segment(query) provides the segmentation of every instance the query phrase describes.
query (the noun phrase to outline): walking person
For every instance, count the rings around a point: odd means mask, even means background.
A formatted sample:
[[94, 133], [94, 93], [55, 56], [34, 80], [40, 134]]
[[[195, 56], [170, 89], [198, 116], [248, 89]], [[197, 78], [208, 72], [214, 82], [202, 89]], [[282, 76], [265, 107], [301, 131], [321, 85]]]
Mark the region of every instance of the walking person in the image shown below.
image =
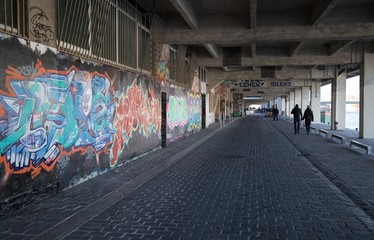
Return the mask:
[[291, 114], [293, 114], [294, 118], [294, 128], [295, 134], [299, 133], [300, 126], [300, 122], [302, 117], [302, 112], [297, 103], [294, 108], [291, 110]]
[[277, 106], [273, 106], [272, 110], [273, 120], [274, 122], [275, 120], [278, 121], [278, 117], [279, 111], [277, 108]]
[[313, 111], [311, 109], [309, 105], [307, 105], [307, 107], [304, 112], [302, 119], [303, 121], [305, 118], [305, 125], [307, 133], [308, 135], [310, 131], [310, 126], [312, 121], [314, 121]]

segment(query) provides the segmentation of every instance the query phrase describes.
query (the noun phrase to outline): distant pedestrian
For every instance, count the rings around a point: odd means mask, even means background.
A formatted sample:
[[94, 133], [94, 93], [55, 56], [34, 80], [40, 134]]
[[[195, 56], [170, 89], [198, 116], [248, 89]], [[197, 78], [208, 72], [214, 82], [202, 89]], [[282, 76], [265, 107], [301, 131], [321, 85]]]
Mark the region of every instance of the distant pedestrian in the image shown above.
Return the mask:
[[305, 118], [305, 125], [307, 133], [308, 135], [310, 131], [310, 126], [312, 121], [314, 121], [313, 111], [311, 110], [309, 105], [308, 105], [304, 112], [304, 114], [302, 118], [303, 121]]
[[294, 108], [291, 110], [291, 114], [293, 114], [294, 118], [294, 128], [295, 134], [299, 133], [300, 126], [300, 122], [302, 117], [302, 112], [300, 108], [299, 109], [298, 104], [296, 104]]
[[272, 111], [273, 121], [276, 121], [274, 120], [278, 121], [278, 117], [279, 111], [277, 108], [277, 106], [273, 106]]

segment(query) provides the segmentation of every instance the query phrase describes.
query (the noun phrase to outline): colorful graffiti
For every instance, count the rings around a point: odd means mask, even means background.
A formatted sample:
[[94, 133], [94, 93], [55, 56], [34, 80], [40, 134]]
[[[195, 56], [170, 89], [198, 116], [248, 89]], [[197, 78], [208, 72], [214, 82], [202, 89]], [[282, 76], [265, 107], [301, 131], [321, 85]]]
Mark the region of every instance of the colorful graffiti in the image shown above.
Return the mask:
[[189, 109], [188, 110], [189, 114], [188, 123], [188, 128], [187, 130], [188, 132], [200, 130], [201, 128], [201, 114], [202, 110], [201, 101], [201, 96], [202, 95], [190, 92], [188, 94], [188, 100], [189, 104], [188, 105]]
[[170, 75], [168, 66], [169, 56], [169, 45], [163, 45], [162, 51], [159, 63], [159, 66], [156, 73], [156, 81], [164, 84], [170, 81]]
[[114, 121], [114, 125], [117, 130], [115, 135], [111, 152], [111, 167], [114, 167], [117, 163], [118, 159], [122, 154], [124, 149], [128, 144], [129, 141], [132, 137], [133, 132], [137, 131], [145, 137], [155, 134], [160, 135], [161, 120], [160, 116], [161, 112], [159, 101], [156, 97], [153, 90], [147, 91], [149, 90], [144, 91], [141, 84], [137, 85], [137, 79], [119, 96], [116, 108], [116, 113]]
[[102, 152], [109, 152], [108, 145], [112, 142], [115, 131], [113, 124], [113, 119], [115, 103], [112, 99], [112, 82], [108, 75], [95, 72], [80, 71], [74, 66], [65, 71], [49, 70], [43, 69], [41, 61], [37, 61], [35, 65], [35, 71], [26, 71], [34, 74], [24, 75], [17, 69], [9, 66], [6, 72], [6, 91], [0, 90], [0, 163], [5, 164], [6, 174], [23, 174], [30, 171], [33, 178], [37, 176], [42, 169], [50, 171], [61, 156], [68, 155], [79, 151], [83, 154], [90, 148], [94, 149], [97, 156]]
[[187, 97], [181, 96], [170, 96], [167, 108], [167, 123], [168, 127], [172, 132], [174, 128], [178, 127], [182, 128], [186, 126], [188, 132], [201, 129], [201, 95], [189, 92]]
[[187, 100], [185, 97], [175, 96], [171, 96], [170, 95], [169, 100], [167, 107], [167, 124], [170, 130], [172, 131], [175, 127], [179, 126], [180, 127], [184, 127], [188, 122], [188, 105]]

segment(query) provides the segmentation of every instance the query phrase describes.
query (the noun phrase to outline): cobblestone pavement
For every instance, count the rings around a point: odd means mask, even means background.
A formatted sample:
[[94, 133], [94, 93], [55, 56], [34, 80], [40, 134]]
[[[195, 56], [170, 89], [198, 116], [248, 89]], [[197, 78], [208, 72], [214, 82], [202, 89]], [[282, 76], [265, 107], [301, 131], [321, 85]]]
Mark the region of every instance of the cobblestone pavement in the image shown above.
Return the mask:
[[281, 120], [274, 122], [267, 118], [256, 116], [248, 116], [235, 120], [219, 131], [216, 127], [207, 129], [122, 166], [117, 171], [104, 174], [35, 204], [22, 211], [0, 219], [0, 239], [202, 239], [374, 239], [374, 226], [370, 212], [372, 192], [363, 194], [356, 187], [361, 186], [363, 193], [371, 187], [374, 174], [374, 163], [370, 156], [363, 155], [316, 135], [308, 135], [303, 131], [297, 135], [293, 134], [293, 127], [289, 122]]

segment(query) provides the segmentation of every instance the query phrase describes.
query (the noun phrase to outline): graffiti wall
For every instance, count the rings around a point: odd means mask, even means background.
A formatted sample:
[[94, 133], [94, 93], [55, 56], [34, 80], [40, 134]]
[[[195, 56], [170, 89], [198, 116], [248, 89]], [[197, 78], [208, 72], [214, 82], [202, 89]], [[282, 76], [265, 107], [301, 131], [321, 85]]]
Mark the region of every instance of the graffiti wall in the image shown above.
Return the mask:
[[156, 76], [156, 81], [160, 83], [165, 85], [166, 83], [170, 82], [169, 62], [169, 56], [170, 54], [169, 45], [164, 44], [166, 45], [163, 45], [160, 58], [159, 65], [157, 69]]
[[201, 94], [192, 92], [193, 91], [187, 91], [183, 89], [174, 88], [169, 90], [168, 94], [167, 113], [167, 141], [170, 143], [176, 141], [184, 136], [195, 132], [201, 130], [201, 113], [202, 109], [201, 104]]
[[[67, 186], [78, 182], [83, 178], [100, 172], [107, 171], [119, 164], [160, 145], [160, 86], [153, 81], [135, 74], [104, 66], [100, 66], [78, 60], [41, 45], [27, 45], [16, 38], [1, 35], [0, 40], [0, 51], [2, 55], [0, 65], [0, 201], [24, 192], [46, 187]], [[187, 117], [188, 129], [196, 128], [196, 117], [192, 114]], [[189, 97], [184, 98], [189, 101]]]

